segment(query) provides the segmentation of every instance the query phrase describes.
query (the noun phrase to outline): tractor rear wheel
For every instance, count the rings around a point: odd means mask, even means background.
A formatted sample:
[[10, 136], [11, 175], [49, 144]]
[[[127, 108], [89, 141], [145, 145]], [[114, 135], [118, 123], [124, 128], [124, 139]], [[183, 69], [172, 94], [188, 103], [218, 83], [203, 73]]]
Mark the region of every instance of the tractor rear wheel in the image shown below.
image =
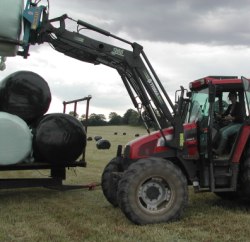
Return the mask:
[[122, 171], [120, 166], [121, 161], [119, 157], [115, 157], [108, 163], [104, 169], [101, 180], [101, 184], [103, 193], [107, 200], [115, 207], [119, 206], [118, 205], [117, 197], [117, 193], [118, 181], [119, 181], [118, 177], [113, 174], [116, 173], [117, 173]]
[[187, 205], [188, 197], [187, 181], [180, 168], [173, 164], [171, 161], [159, 158], [152, 158], [142, 159], [131, 165], [125, 172], [118, 185], [118, 201], [121, 209], [129, 220], [136, 224], [146, 224], [166, 222], [178, 219], [182, 214], [184, 209]]
[[250, 157], [248, 157], [243, 163], [241, 169], [240, 181], [241, 193], [243, 197], [243, 198], [250, 199]]

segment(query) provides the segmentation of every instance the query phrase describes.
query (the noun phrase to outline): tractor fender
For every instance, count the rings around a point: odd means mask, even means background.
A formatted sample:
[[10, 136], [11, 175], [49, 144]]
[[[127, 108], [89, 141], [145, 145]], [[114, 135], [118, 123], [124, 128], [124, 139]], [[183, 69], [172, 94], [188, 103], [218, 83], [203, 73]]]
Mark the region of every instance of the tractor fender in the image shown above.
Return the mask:
[[197, 173], [197, 167], [195, 162], [193, 161], [195, 160], [187, 160], [182, 157], [182, 150], [170, 149], [168, 150], [157, 154], [156, 152], [153, 156], [156, 157], [160, 157], [169, 160], [181, 169], [183, 173], [186, 177], [188, 181], [189, 184], [192, 184], [193, 181], [197, 180], [196, 171]]
[[239, 163], [241, 159], [241, 157], [246, 147], [246, 145], [249, 139], [250, 135], [250, 125], [243, 125], [240, 130], [238, 134], [237, 139], [234, 145], [233, 150], [232, 163]]

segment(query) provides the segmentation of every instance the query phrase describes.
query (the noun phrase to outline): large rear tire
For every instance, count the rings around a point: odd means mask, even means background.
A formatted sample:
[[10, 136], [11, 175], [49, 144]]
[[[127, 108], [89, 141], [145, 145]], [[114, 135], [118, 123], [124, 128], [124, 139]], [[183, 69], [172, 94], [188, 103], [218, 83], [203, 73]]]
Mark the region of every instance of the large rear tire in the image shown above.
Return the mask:
[[182, 214], [184, 209], [187, 205], [188, 199], [188, 190], [187, 181], [181, 170], [175, 165], [171, 161], [159, 158], [149, 158], [145, 159], [142, 159], [130, 166], [121, 179], [118, 186], [118, 201], [121, 209], [129, 220], [136, 224], [148, 224], [166, 222], [178, 219]]
[[118, 205], [117, 197], [117, 193], [118, 181], [119, 181], [117, 176], [114, 176], [113, 172], [114, 173], [123, 171], [121, 169], [121, 161], [119, 157], [115, 157], [108, 163], [104, 169], [101, 180], [101, 184], [103, 193], [107, 200], [115, 207], [119, 206]]
[[240, 191], [244, 199], [250, 199], [250, 157], [248, 157], [244, 162], [242, 165], [240, 175]]

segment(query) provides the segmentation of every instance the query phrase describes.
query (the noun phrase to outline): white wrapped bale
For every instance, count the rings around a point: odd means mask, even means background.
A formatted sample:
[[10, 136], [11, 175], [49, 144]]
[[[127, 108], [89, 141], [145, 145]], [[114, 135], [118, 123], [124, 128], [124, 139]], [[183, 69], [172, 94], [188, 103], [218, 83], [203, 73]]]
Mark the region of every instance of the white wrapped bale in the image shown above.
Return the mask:
[[17, 53], [18, 49], [18, 45], [14, 44], [5, 43], [4, 41], [1, 41], [1, 39], [15, 41], [19, 41], [21, 32], [22, 22], [22, 17], [23, 7], [24, 3], [23, 0], [1, 0], [0, 3], [0, 56], [15, 56]]
[[26, 123], [22, 119], [15, 115], [9, 114], [4, 112], [0, 112], [0, 135], [1, 133], [0, 140], [0, 165], [11, 165], [19, 163], [23, 161], [31, 154], [32, 148], [32, 136], [31, 131], [28, 127]]

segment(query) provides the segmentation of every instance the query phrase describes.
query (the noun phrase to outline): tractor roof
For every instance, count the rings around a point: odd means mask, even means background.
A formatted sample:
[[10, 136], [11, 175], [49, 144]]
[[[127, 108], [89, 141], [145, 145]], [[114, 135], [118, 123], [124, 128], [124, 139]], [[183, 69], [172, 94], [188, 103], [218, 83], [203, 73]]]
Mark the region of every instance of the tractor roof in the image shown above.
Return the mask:
[[231, 89], [241, 89], [243, 88], [242, 84], [242, 80], [236, 76], [209, 76], [202, 78], [189, 83], [189, 86], [190, 90], [199, 90], [204, 88], [208, 86], [209, 82], [210, 83], [214, 85], [218, 85], [222, 87], [220, 88]]

